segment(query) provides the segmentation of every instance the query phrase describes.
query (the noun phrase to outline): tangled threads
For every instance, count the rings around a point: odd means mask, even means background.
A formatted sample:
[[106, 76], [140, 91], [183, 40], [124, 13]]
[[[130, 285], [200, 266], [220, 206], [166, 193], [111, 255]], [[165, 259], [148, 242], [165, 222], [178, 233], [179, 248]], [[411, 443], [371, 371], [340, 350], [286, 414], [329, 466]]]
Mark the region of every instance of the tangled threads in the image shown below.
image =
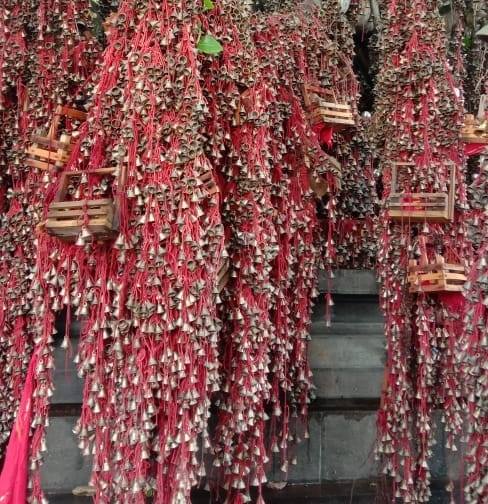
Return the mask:
[[[407, 272], [411, 263], [427, 265], [454, 263], [464, 270], [471, 256], [464, 223], [464, 211], [467, 207], [463, 160], [459, 143], [460, 101], [445, 55], [445, 41], [440, 35], [440, 19], [432, 2], [419, 1], [407, 8], [395, 2], [389, 3], [385, 29], [380, 44], [384, 53], [378, 80], [376, 115], [373, 119], [374, 133], [381, 157], [385, 205], [380, 218], [379, 255], [379, 273], [382, 281], [381, 302], [386, 319], [387, 353], [387, 366], [382, 404], [378, 418], [379, 441], [377, 451], [383, 462], [384, 472], [393, 478], [395, 495], [407, 502], [427, 502], [430, 497], [430, 461], [434, 439], [434, 409], [440, 409], [447, 436], [446, 446], [454, 450], [462, 430], [464, 402], [461, 385], [467, 376], [457, 367], [460, 352], [458, 335], [462, 329], [463, 301], [459, 286], [452, 292], [438, 290], [434, 294], [424, 282], [418, 289], [413, 287]], [[447, 194], [455, 184], [456, 190], [455, 202], [451, 199], [450, 218], [436, 222], [424, 208], [424, 217], [414, 219], [416, 209], [422, 208], [416, 193]], [[394, 215], [392, 201], [399, 193], [402, 206]], [[431, 62], [425, 63], [428, 54]]]
[[[92, 71], [99, 48], [90, 38], [90, 19], [87, 15], [87, 1], [71, 1], [49, 2], [7, 2], [0, 23], [1, 36], [0, 59], [0, 114], [2, 118], [2, 132], [0, 151], [0, 178], [2, 182], [2, 263], [3, 273], [1, 283], [3, 306], [0, 328], [0, 343], [2, 347], [1, 380], [6, 393], [0, 421], [1, 428], [0, 453], [9, 434], [11, 425], [16, 413], [27, 369], [37, 332], [35, 317], [33, 313], [34, 295], [30, 286], [34, 277], [36, 258], [35, 230], [41, 219], [46, 186], [50, 179], [48, 174], [27, 165], [25, 152], [33, 136], [48, 126], [58, 102], [73, 103], [79, 94], [82, 83]], [[78, 30], [82, 24], [85, 30]]]

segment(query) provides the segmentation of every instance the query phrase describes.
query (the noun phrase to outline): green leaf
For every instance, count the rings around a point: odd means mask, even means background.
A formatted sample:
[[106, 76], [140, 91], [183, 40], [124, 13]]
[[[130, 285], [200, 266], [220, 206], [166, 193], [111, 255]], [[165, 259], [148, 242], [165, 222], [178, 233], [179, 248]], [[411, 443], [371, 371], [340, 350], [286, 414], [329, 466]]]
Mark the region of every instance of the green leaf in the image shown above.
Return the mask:
[[200, 38], [200, 40], [197, 46], [198, 51], [203, 52], [201, 53], [212, 55], [216, 55], [220, 54], [223, 50], [223, 48], [219, 41], [212, 36], [207, 34]]
[[204, 11], [214, 10], [215, 6], [212, 0], [203, 0], [203, 3]]
[[463, 39], [463, 45], [465, 50], [469, 50], [472, 48], [473, 44], [473, 39], [471, 36], [467, 35], [465, 35]]

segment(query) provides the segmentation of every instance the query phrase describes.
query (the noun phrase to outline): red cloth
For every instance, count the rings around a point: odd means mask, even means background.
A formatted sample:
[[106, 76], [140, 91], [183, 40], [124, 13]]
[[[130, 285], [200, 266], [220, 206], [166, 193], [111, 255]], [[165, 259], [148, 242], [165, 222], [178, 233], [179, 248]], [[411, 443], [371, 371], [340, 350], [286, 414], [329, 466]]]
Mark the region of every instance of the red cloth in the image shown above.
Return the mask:
[[0, 504], [23, 504], [27, 502], [28, 450], [29, 452], [29, 438], [32, 408], [33, 379], [35, 367], [37, 362], [37, 355], [35, 354], [31, 359], [28, 370], [16, 420], [13, 426], [6, 454], [3, 468], [0, 478]]
[[487, 146], [486, 144], [472, 143], [465, 143], [465, 155], [469, 157], [483, 153], [485, 149]]

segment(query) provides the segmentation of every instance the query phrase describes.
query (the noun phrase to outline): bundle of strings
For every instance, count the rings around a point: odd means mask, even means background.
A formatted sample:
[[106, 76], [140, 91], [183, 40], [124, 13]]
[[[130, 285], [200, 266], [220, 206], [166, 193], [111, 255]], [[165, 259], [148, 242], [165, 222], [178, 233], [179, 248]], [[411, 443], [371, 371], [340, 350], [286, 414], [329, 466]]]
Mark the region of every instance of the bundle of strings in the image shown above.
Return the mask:
[[[371, 269], [376, 267], [377, 244], [375, 239], [377, 220], [377, 210], [376, 177], [374, 167], [373, 147], [369, 136], [370, 118], [357, 115], [355, 127], [335, 132], [331, 153], [341, 164], [341, 187], [337, 193], [336, 222], [334, 227], [335, 267], [345, 269]], [[327, 31], [334, 41], [333, 50], [329, 57], [337, 82], [337, 89], [350, 98], [355, 108], [359, 107], [363, 84], [352, 68], [355, 56], [354, 31], [361, 8], [360, 2], [352, 3], [344, 14], [337, 2], [327, 0], [323, 2]], [[344, 83], [349, 83], [346, 89]]]
[[221, 390], [215, 400], [218, 406], [217, 423], [213, 437], [214, 458], [212, 476], [216, 493], [223, 487], [228, 502], [239, 503], [249, 501], [249, 485], [261, 486], [265, 481], [265, 465], [268, 460], [265, 443], [267, 422], [266, 405], [269, 398], [269, 354], [274, 332], [269, 311], [273, 292], [270, 280], [271, 265], [277, 251], [275, 230], [272, 221], [270, 152], [269, 148], [270, 132], [267, 113], [270, 102], [270, 91], [256, 57], [251, 35], [248, 9], [233, 1], [216, 2], [216, 8], [206, 13], [204, 28], [223, 41], [223, 52], [218, 62], [202, 58], [202, 74], [205, 78], [210, 112], [207, 128], [209, 154], [220, 175], [223, 193], [222, 217], [226, 233], [226, 246], [230, 261], [230, 279], [222, 293], [220, 363], [222, 378]]
[[[278, 254], [273, 264], [272, 277], [274, 288], [271, 310], [272, 321], [275, 329], [275, 338], [271, 347], [271, 377], [269, 453], [278, 455], [278, 462], [286, 479], [290, 461], [295, 465], [297, 461], [293, 453], [293, 446], [308, 437], [307, 420], [309, 403], [314, 393], [308, 359], [308, 339], [313, 298], [317, 295], [317, 277], [319, 266], [327, 263], [320, 254], [321, 250], [334, 250], [328, 233], [323, 237], [316, 210], [316, 201], [310, 185], [310, 179], [319, 177], [327, 181], [329, 194], [333, 195], [336, 181], [340, 178], [337, 168], [323, 151], [318, 136], [309, 125], [303, 98], [303, 86], [311, 80], [330, 79], [330, 68], [321, 68], [316, 62], [328, 56], [324, 49], [327, 45], [316, 41], [316, 51], [308, 50], [312, 37], [327, 39], [320, 29], [319, 10], [315, 7], [312, 12], [300, 4], [289, 12], [270, 13], [265, 17], [255, 17], [255, 40], [258, 55], [273, 89], [273, 106], [270, 110], [272, 167], [274, 220], [278, 235]], [[333, 222], [333, 205], [331, 205], [330, 220], [324, 227]], [[293, 45], [297, 51], [286, 50]]]
[[474, 246], [474, 254], [475, 260], [470, 270], [465, 288], [466, 303], [464, 317], [464, 324], [461, 345], [462, 353], [460, 363], [463, 374], [467, 379], [463, 382], [463, 389], [467, 402], [468, 426], [466, 435], [467, 445], [465, 452], [466, 477], [464, 487], [466, 502], [476, 504], [487, 499], [488, 493], [487, 471], [488, 417], [486, 402], [488, 391], [488, 371], [487, 367], [488, 357], [488, 247], [485, 242], [488, 231], [488, 214], [486, 210], [488, 202], [488, 162], [484, 155], [480, 161], [478, 171], [469, 189], [470, 201], [470, 218], [468, 222], [468, 232]]
[[[90, 38], [89, 30], [90, 22], [86, 9], [88, 2], [67, 0], [56, 2], [9, 2], [1, 16], [0, 79], [1, 84], [0, 105], [2, 120], [2, 139], [1, 152], [3, 181], [8, 186], [1, 216], [2, 222], [0, 235], [2, 271], [0, 285], [2, 300], [2, 314], [0, 318], [0, 343], [2, 347], [2, 361], [0, 371], [3, 395], [0, 422], [0, 454], [9, 434], [11, 424], [15, 416], [23, 387], [23, 383], [37, 331], [35, 317], [32, 311], [33, 297], [31, 286], [34, 275], [36, 256], [35, 229], [41, 218], [46, 185], [51, 177], [25, 164], [25, 150], [33, 133], [39, 133], [39, 129], [48, 127], [57, 102], [73, 103], [85, 76], [93, 70], [95, 54], [98, 48]], [[84, 33], [79, 31], [79, 23], [87, 29]], [[45, 35], [49, 38], [49, 44], [44, 44]]]
[[[95, 502], [144, 502], [149, 492], [160, 503], [188, 502], [190, 489], [204, 473], [200, 451], [208, 446], [207, 423], [211, 393], [217, 389], [217, 357], [216, 280], [223, 249], [223, 230], [212, 166], [204, 154], [202, 130], [207, 108], [200, 84], [199, 66], [195, 50], [201, 28], [202, 4], [197, 1], [183, 5], [157, 1], [123, 2], [113, 20], [86, 124], [66, 169], [86, 171], [70, 194], [72, 199], [108, 197], [114, 201], [119, 223], [119, 236], [113, 241], [98, 242], [90, 231], [88, 214], [75, 244], [63, 244], [43, 235], [39, 240], [38, 283], [40, 310], [47, 314], [64, 304], [75, 309], [74, 315], [85, 318], [77, 361], [85, 381], [82, 414], [77, 428], [83, 453], [94, 453], [92, 482], [96, 490]], [[92, 170], [104, 167], [115, 167], [115, 181], [103, 182]], [[47, 327], [38, 345], [49, 350], [50, 338]], [[47, 199], [46, 211], [56, 191], [54, 186]], [[41, 489], [35, 484], [34, 499], [40, 499]], [[40, 425], [34, 430], [34, 440], [43, 433]], [[35, 405], [36, 411], [43, 411], [40, 403]]]
[[[319, 38], [320, 24], [305, 21], [307, 13], [298, 8], [299, 14], [268, 21], [257, 15], [250, 19], [255, 35], [253, 42], [249, 36], [249, 22], [236, 5], [223, 2], [223, 9], [211, 8], [204, 25], [230, 44], [224, 46], [221, 63], [213, 65], [207, 81], [210, 115], [208, 126], [209, 152], [215, 166], [220, 167], [224, 189], [223, 215], [231, 261], [231, 280], [223, 294], [223, 310], [230, 322], [224, 320], [222, 353], [223, 391], [218, 400], [221, 410], [215, 436], [217, 479], [227, 491], [228, 503], [250, 499], [249, 486], [259, 486], [265, 482], [265, 467], [271, 451], [281, 453], [283, 471], [287, 472], [288, 444], [300, 440], [306, 433], [294, 418], [306, 419], [311, 383], [307, 352], [308, 329], [319, 261], [317, 220], [309, 182], [309, 170], [329, 178], [333, 187], [335, 168], [321, 150], [317, 136], [307, 124], [302, 101], [303, 73], [285, 72], [283, 68], [303, 70], [306, 59], [313, 58], [314, 69], [321, 69], [317, 59], [323, 54], [317, 51], [307, 52], [306, 43], [296, 55], [282, 49], [285, 42], [294, 43], [293, 37], [307, 38], [304, 28]], [[229, 21], [224, 25], [222, 14], [232, 13], [231, 21], [239, 26], [240, 41], [235, 39], [237, 31]], [[265, 438], [268, 415], [268, 404], [271, 415], [270, 447]], [[258, 324], [269, 329], [269, 334], [258, 334]], [[270, 368], [272, 379], [267, 383], [266, 370]], [[275, 239], [270, 222], [279, 231]], [[302, 26], [293, 25], [295, 19], [301, 19]], [[254, 144], [242, 139], [257, 138]]]
[[[258, 60], [266, 71], [267, 95], [256, 101], [256, 95], [249, 89], [242, 91], [238, 103], [238, 116], [234, 126], [244, 126], [229, 133], [229, 139], [239, 138], [232, 133], [245, 133], [255, 122], [264, 120], [258, 107], [271, 97], [272, 106], [267, 105], [271, 128], [267, 149], [271, 168], [273, 220], [278, 231], [278, 254], [272, 262], [271, 281], [274, 289], [269, 308], [274, 335], [269, 341], [256, 339], [256, 335], [240, 346], [247, 321], [246, 312], [248, 301], [242, 302], [236, 317], [232, 317], [233, 338], [227, 338], [223, 357], [224, 393], [231, 393], [232, 402], [219, 402], [226, 412], [220, 415], [216, 438], [217, 456], [215, 464], [228, 474], [223, 486], [229, 489], [228, 502], [248, 501], [250, 486], [261, 486], [265, 481], [265, 465], [272, 451], [280, 454], [282, 471], [288, 473], [288, 460], [296, 461], [289, 450], [290, 446], [307, 436], [306, 426], [307, 406], [310, 401], [312, 387], [307, 352], [312, 299], [316, 292], [317, 269], [320, 262], [319, 249], [321, 242], [314, 200], [310, 189], [309, 176], [326, 178], [332, 194], [339, 175], [336, 167], [322, 150], [318, 135], [309, 126], [303, 104], [303, 84], [314, 79], [328, 82], [341, 77], [319, 63], [331, 55], [323, 49], [329, 42], [323, 32], [323, 22], [314, 22], [318, 9], [312, 12], [301, 7], [289, 15], [272, 15], [267, 19], [256, 15], [253, 19]], [[261, 254], [257, 254], [256, 267], [242, 270], [241, 261], [246, 265], [250, 259], [245, 256], [237, 256], [235, 277], [227, 290], [232, 294], [240, 289], [241, 277], [247, 281], [242, 286], [262, 285]], [[261, 409], [268, 403], [271, 416], [269, 446], [264, 437], [268, 411]], [[237, 211], [226, 213], [224, 208], [224, 216], [230, 224], [239, 223]], [[271, 374], [270, 391], [262, 374], [269, 359]], [[230, 257], [237, 246], [245, 251], [246, 243], [230, 241]], [[301, 47], [295, 54], [285, 49], [287, 44]], [[246, 163], [240, 159], [237, 165], [245, 175]], [[331, 234], [327, 234], [326, 243], [333, 250]], [[246, 180], [237, 180], [236, 187], [245, 187]], [[245, 363], [250, 361], [258, 365], [248, 370]], [[250, 206], [251, 197], [246, 193], [244, 202]], [[258, 378], [243, 379], [255, 371]], [[247, 345], [254, 350], [242, 356]], [[309, 48], [311, 37], [316, 41], [316, 46]], [[329, 217], [333, 223], [333, 200]], [[240, 441], [235, 447], [231, 434]], [[256, 277], [252, 282], [246, 279], [254, 273]], [[251, 407], [245, 408], [250, 394]], [[262, 223], [256, 214], [252, 221]], [[224, 291], [224, 309], [228, 306]], [[297, 69], [292, 73], [283, 69]], [[260, 151], [266, 152], [264, 143]], [[270, 258], [264, 253], [264, 261]]]
[[[487, 328], [488, 284], [488, 249], [485, 242], [488, 231], [488, 164], [486, 154], [476, 155], [485, 146], [466, 144], [466, 151], [471, 147], [475, 155], [469, 158], [468, 171], [471, 182], [468, 191], [469, 210], [466, 219], [468, 236], [473, 246], [474, 260], [469, 270], [468, 279], [463, 293], [466, 299], [460, 347], [459, 363], [463, 387], [463, 394], [467, 402], [467, 412], [466, 445], [464, 459], [466, 474], [464, 481], [464, 493], [465, 501], [471, 504], [483, 502], [488, 499], [487, 451], [488, 439], [488, 412], [486, 401], [488, 394], [487, 352], [488, 344]], [[462, 17], [464, 2], [459, 1], [454, 4], [455, 12], [460, 19], [452, 33], [453, 59], [463, 76], [465, 92], [465, 109], [474, 115], [478, 115], [480, 102], [483, 94], [488, 94], [488, 46], [483, 39], [475, 37], [471, 46], [460, 51], [458, 47], [463, 39], [459, 31], [470, 29], [476, 32], [488, 23], [488, 6], [483, 2], [476, 0], [473, 3], [473, 17]], [[459, 53], [465, 58], [463, 62]]]
[[378, 420], [378, 439], [377, 454], [381, 459], [384, 473], [393, 477], [394, 495], [406, 502], [427, 502], [430, 497], [430, 460], [436, 432], [434, 412], [439, 409], [446, 434], [446, 446], [454, 451], [463, 426], [464, 400], [461, 384], [467, 377], [457, 365], [461, 354], [458, 336], [462, 330], [463, 299], [460, 293], [408, 294], [407, 267], [411, 259], [435, 262], [440, 253], [446, 262], [467, 266], [471, 253], [466, 237], [463, 212], [466, 207], [466, 191], [464, 177], [464, 162], [459, 142], [459, 130], [461, 121], [459, 83], [454, 81], [445, 54], [446, 39], [435, 2], [418, 0], [408, 6], [395, 1], [388, 2], [384, 33], [380, 41], [382, 56], [378, 81], [374, 133], [381, 158], [385, 202], [390, 195], [392, 166], [396, 162], [412, 162], [407, 177], [402, 177], [401, 189], [408, 193], [448, 192], [450, 170], [456, 169], [455, 213], [452, 223], [439, 224], [427, 220], [414, 225], [406, 216], [403, 222], [396, 223], [390, 220], [388, 210], [384, 207], [380, 219], [379, 244], [379, 272], [382, 283], [381, 304], [386, 318], [387, 359], [384, 390]]

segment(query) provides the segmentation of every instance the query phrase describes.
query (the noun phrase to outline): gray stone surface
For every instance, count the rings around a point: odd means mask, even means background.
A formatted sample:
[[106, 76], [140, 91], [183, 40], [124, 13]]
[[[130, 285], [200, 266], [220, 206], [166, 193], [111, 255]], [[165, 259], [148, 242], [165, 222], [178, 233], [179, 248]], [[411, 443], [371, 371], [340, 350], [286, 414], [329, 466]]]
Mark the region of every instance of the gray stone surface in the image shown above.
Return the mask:
[[[55, 387], [54, 394], [52, 398], [52, 404], [73, 404], [82, 402], [83, 382], [77, 375], [77, 371], [73, 360], [74, 354], [70, 355], [66, 350], [57, 347], [54, 352], [55, 360], [55, 367], [53, 376]], [[76, 338], [72, 343], [78, 343]]]
[[364, 412], [354, 412], [349, 414], [325, 415], [322, 426], [322, 476], [322, 480], [335, 480], [364, 479], [376, 476], [377, 473], [373, 453], [376, 434], [376, 413]]
[[[296, 465], [289, 464], [288, 482], [301, 482], [306, 481], [312, 483], [319, 482], [321, 478], [321, 464], [323, 459], [321, 438], [322, 434], [323, 413], [317, 412], [310, 417], [309, 426], [310, 437], [295, 448], [294, 453], [297, 463]], [[281, 476], [281, 472], [277, 474]]]
[[43, 489], [48, 492], [70, 492], [74, 487], [87, 484], [90, 477], [90, 470], [91, 464], [89, 460], [82, 456], [77, 444], [75, 436], [72, 431], [75, 424], [76, 418], [72, 417], [58, 417], [50, 419], [50, 425], [47, 431], [47, 443], [48, 449], [42, 469], [42, 477]]
[[[341, 323], [356, 324], [354, 323], [369, 324], [374, 323], [381, 324], [383, 320], [378, 302], [378, 297], [374, 295], [369, 295], [353, 296], [341, 294], [333, 295], [334, 305], [332, 308], [332, 326], [326, 331], [333, 331], [335, 324]], [[316, 306], [313, 315], [313, 323], [324, 323], [325, 308], [321, 297], [316, 301]]]
[[384, 364], [384, 344], [381, 338], [375, 336], [353, 335], [332, 335], [324, 338], [315, 338], [310, 342], [309, 349], [310, 366], [314, 369], [357, 369], [382, 368]]
[[[335, 270], [334, 273], [335, 278], [332, 281], [332, 287], [331, 292], [339, 294], [369, 295], [378, 293], [378, 284], [376, 280], [376, 272], [372, 270]], [[319, 278], [319, 291], [324, 292], [327, 290], [328, 282], [327, 278], [324, 272], [321, 272]]]
[[337, 295], [332, 310], [332, 323], [330, 327], [326, 326], [323, 307], [319, 299], [312, 316], [311, 341], [309, 347], [309, 353], [317, 396], [321, 398], [376, 398], [380, 396], [385, 356], [385, 346], [383, 330], [383, 321], [376, 296], [357, 296]]
[[[347, 480], [368, 478], [377, 475], [371, 454], [375, 438], [375, 414], [371, 412], [362, 413], [340, 414], [313, 412], [310, 419], [310, 438], [297, 447], [294, 453], [297, 459], [297, 465], [290, 465], [288, 483], [314, 483], [326, 480]], [[283, 473], [279, 471], [278, 464], [275, 464], [271, 479], [276, 482], [284, 479]]]
[[65, 324], [64, 319], [60, 319], [56, 325], [57, 333], [54, 344], [55, 348], [54, 353], [55, 367], [53, 376], [55, 387], [54, 394], [52, 398], [52, 404], [74, 404], [82, 402], [83, 382], [77, 375], [77, 370], [73, 360], [78, 347], [80, 332], [80, 322], [76, 320], [72, 322], [70, 330], [70, 347], [66, 350], [61, 347], [65, 331]]
[[317, 397], [321, 398], [334, 399], [338, 398], [365, 399], [378, 398], [380, 394], [383, 377], [383, 369], [315, 369], [314, 368], [313, 373]]

